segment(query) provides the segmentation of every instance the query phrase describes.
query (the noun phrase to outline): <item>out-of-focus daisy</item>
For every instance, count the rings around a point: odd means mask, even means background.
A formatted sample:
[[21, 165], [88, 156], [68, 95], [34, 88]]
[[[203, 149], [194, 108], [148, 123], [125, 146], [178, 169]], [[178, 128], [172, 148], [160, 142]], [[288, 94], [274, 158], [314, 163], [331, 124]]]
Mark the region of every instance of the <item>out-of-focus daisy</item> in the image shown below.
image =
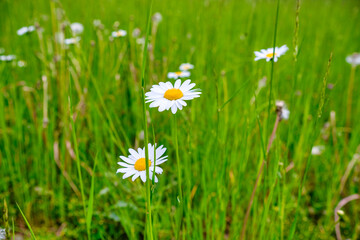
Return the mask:
[[321, 155], [324, 151], [325, 150], [325, 146], [321, 145], [319, 146], [313, 146], [311, 152], [312, 155], [317, 155], [317, 156]]
[[138, 28], [135, 28], [132, 32], [132, 37], [137, 38], [140, 36], [141, 32], [142, 31]]
[[83, 25], [81, 23], [75, 22], [76, 23], [72, 23], [70, 26], [71, 29], [74, 35], [78, 35], [82, 33], [84, 29]]
[[101, 28], [102, 30], [103, 26], [103, 25], [100, 19], [94, 19], [93, 22], [94, 27], [97, 28]]
[[284, 101], [281, 100], [277, 100], [276, 103], [276, 110], [279, 114], [280, 116], [280, 120], [287, 120], [289, 119], [290, 111], [288, 110], [286, 105]]
[[267, 62], [273, 59], [276, 63], [279, 57], [287, 52], [288, 48], [286, 45], [284, 45], [280, 47], [281, 48], [275, 47], [275, 57], [274, 54], [274, 50], [273, 48], [263, 49], [259, 52], [260, 51], [256, 51], [254, 52], [256, 57], [255, 56], [255, 61], [257, 61], [261, 59], [266, 59]]
[[181, 80], [178, 79], [173, 86], [171, 82], [160, 82], [159, 85], [153, 85], [149, 92], [145, 93], [148, 104], [150, 101], [150, 108], [157, 107], [160, 112], [171, 109], [171, 111], [174, 115], [178, 109], [182, 110], [183, 106], [186, 106], [188, 104], [184, 100], [191, 100], [200, 96], [201, 93], [199, 89], [193, 89], [196, 83], [191, 83], [191, 80], [189, 79], [185, 81], [181, 84]]
[[353, 54], [346, 57], [346, 61], [350, 64], [355, 67], [359, 65], [360, 65], [360, 53], [353, 53]]
[[172, 79], [185, 78], [190, 76], [190, 72], [186, 71], [179, 71], [177, 72], [169, 72], [167, 76], [168, 78]]
[[64, 40], [64, 42], [66, 45], [70, 45], [75, 44], [79, 42], [81, 38], [80, 37], [77, 37], [73, 38], [69, 38]]
[[194, 65], [193, 65], [189, 63], [184, 63], [180, 65], [179, 69], [182, 71], [187, 71], [194, 68]]
[[[128, 157], [120, 156], [120, 158], [125, 162], [119, 162], [117, 163], [124, 168], [118, 168], [117, 173], [124, 173], [123, 178], [124, 179], [132, 176], [132, 181], [140, 177], [143, 182], [146, 182], [146, 172], [145, 151], [145, 147], [143, 148], [138, 148], [138, 150], [130, 149], [129, 150], [130, 155]], [[163, 156], [166, 150], [162, 145], [156, 148], [157, 147], [149, 143], [148, 145], [149, 171], [149, 178], [152, 179], [154, 168], [155, 163], [155, 174], [162, 174], [163, 169], [157, 166], [167, 161], [167, 156]], [[158, 182], [158, 178], [154, 174], [155, 182]], [[156, 152], [155, 157], [156, 161], [154, 161], [154, 151]]]
[[0, 229], [0, 240], [5, 240], [6, 238], [6, 230], [1, 228]]
[[19, 60], [17, 63], [18, 67], [23, 68], [21, 67], [26, 67], [26, 62], [22, 60]]
[[154, 14], [152, 18], [152, 20], [154, 23], [158, 23], [162, 21], [162, 17], [161, 13], [158, 12]]
[[124, 30], [120, 29], [120, 30], [112, 32], [112, 37], [116, 38], [121, 37], [123, 37], [127, 35], [127, 32]]
[[143, 37], [139, 38], [137, 38], [136, 41], [136, 43], [140, 45], [144, 45], [145, 43], [145, 38]]
[[16, 57], [15, 55], [14, 55], [0, 55], [0, 61], [4, 61], [7, 62], [12, 61], [17, 58]]
[[23, 27], [18, 30], [17, 31], [17, 35], [21, 36], [28, 33], [35, 31], [35, 26], [30, 26], [26, 27], [27, 26]]

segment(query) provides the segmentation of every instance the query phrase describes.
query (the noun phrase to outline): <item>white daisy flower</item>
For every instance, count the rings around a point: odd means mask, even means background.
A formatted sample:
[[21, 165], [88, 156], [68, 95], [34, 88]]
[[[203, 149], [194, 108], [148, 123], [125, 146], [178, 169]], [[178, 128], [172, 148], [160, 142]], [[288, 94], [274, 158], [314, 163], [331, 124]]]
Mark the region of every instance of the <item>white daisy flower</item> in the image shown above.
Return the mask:
[[189, 63], [184, 63], [180, 65], [179, 69], [182, 71], [187, 71], [194, 68], [194, 65], [193, 65]]
[[75, 44], [79, 42], [81, 38], [80, 37], [77, 37], [73, 38], [69, 38], [64, 40], [64, 42], [66, 45], [70, 45]]
[[162, 21], [162, 17], [161, 13], [158, 12], [153, 15], [152, 19], [154, 23], [158, 23]]
[[27, 65], [25, 61], [21, 60], [20, 59], [17, 63], [18, 67], [23, 68], [21, 67], [26, 67], [26, 65]]
[[324, 151], [325, 150], [325, 146], [321, 145], [317, 146], [313, 146], [311, 152], [312, 155], [316, 155], [317, 156], [321, 155]]
[[137, 38], [136, 41], [136, 43], [140, 45], [144, 45], [145, 43], [145, 38], [141, 37], [142, 38]]
[[[117, 173], [125, 173], [122, 178], [124, 179], [132, 176], [132, 181], [140, 177], [143, 182], [146, 182], [146, 172], [145, 151], [145, 147], [140, 149], [139, 147], [137, 151], [130, 148], [129, 151], [130, 155], [128, 157], [120, 156], [120, 158], [125, 162], [119, 162], [117, 163], [124, 168], [118, 168]], [[154, 153], [156, 145], [154, 146], [150, 143], [148, 144], [149, 166], [149, 177], [151, 181], [154, 169], [154, 163], [155, 165], [155, 174], [162, 174], [163, 169], [157, 166], [167, 161], [167, 156], [163, 156], [166, 150], [166, 148], [162, 146], [156, 148], [156, 153], [155, 157], [156, 161], [154, 161]], [[158, 178], [154, 174], [155, 182], [158, 182]]]
[[279, 48], [277, 46], [275, 49], [275, 57], [273, 56], [274, 54], [274, 50], [273, 48], [263, 49], [259, 52], [260, 51], [256, 51], [254, 52], [256, 57], [255, 58], [254, 60], [257, 61], [261, 59], [266, 59], [267, 62], [273, 59], [276, 63], [279, 57], [287, 52], [288, 48], [286, 45], [284, 45]]
[[6, 230], [1, 228], [0, 229], [0, 240], [5, 239], [6, 239]]
[[195, 83], [191, 83], [191, 80], [189, 79], [185, 81], [181, 84], [181, 80], [179, 78], [173, 86], [171, 82], [160, 82], [159, 85], [153, 85], [150, 91], [145, 94], [146, 96], [147, 103], [151, 103], [149, 108], [158, 107], [159, 112], [170, 109], [174, 115], [178, 109], [182, 110], [183, 106], [187, 106], [186, 100], [191, 100], [200, 96], [201, 93], [199, 89], [192, 89], [195, 85]]
[[360, 65], [360, 53], [353, 53], [353, 54], [346, 57], [346, 61], [350, 64], [355, 67], [355, 66]]
[[120, 29], [120, 30], [112, 32], [112, 37], [116, 38], [121, 37], [123, 37], [127, 35], [127, 32], [124, 30]]
[[190, 72], [186, 71], [179, 71], [177, 72], [169, 72], [167, 76], [168, 78], [172, 79], [185, 78], [190, 76]]
[[0, 55], [0, 61], [8, 62], [13, 60], [17, 58], [16, 57], [15, 55]]
[[35, 31], [35, 26], [30, 26], [26, 27], [27, 26], [23, 27], [18, 30], [17, 31], [17, 35], [21, 36], [28, 33]]
[[70, 26], [71, 29], [74, 35], [78, 35], [82, 33], [84, 29], [83, 25], [81, 23], [75, 22], [76, 23], [72, 23]]

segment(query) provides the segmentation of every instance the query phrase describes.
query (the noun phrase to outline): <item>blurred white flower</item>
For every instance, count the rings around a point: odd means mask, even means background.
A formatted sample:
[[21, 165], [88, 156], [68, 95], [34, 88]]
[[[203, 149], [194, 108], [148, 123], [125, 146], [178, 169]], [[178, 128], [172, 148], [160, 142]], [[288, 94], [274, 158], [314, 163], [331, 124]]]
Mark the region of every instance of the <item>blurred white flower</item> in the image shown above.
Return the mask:
[[19, 60], [17, 63], [18, 67], [20, 67], [21, 68], [26, 66], [26, 62], [22, 60]]
[[179, 68], [181, 71], [187, 71], [194, 68], [194, 65], [193, 65], [189, 63], [182, 63]]
[[277, 62], [278, 58], [282, 55], [285, 54], [288, 49], [289, 48], [285, 45], [283, 45], [283, 46], [279, 48], [277, 46], [275, 49], [275, 58], [274, 55], [274, 50], [273, 48], [263, 49], [259, 52], [260, 51], [256, 51], [254, 52], [256, 57], [255, 58], [254, 60], [257, 61], [261, 59], [266, 59], [267, 62], [273, 59], [274, 59], [274, 62]]
[[136, 43], [140, 45], [144, 45], [145, 43], [145, 38], [141, 37], [143, 38], [140, 38], [136, 39]]
[[277, 100], [276, 103], [276, 110], [280, 115], [280, 120], [287, 120], [289, 119], [290, 111], [288, 110], [286, 105], [284, 101], [280, 100]]
[[71, 29], [74, 35], [78, 35], [82, 33], [84, 29], [83, 25], [81, 23], [75, 22], [76, 23], [72, 23], [70, 26]]
[[281, 120], [282, 119], [288, 120], [289, 119], [290, 111], [288, 110], [289, 109], [283, 108], [281, 116]]
[[0, 61], [3, 61], [8, 62], [13, 60], [17, 58], [16, 57], [15, 55], [0, 55]]
[[27, 26], [23, 27], [18, 30], [17, 31], [17, 35], [21, 36], [28, 33], [35, 31], [35, 26], [30, 26], [26, 27]]
[[102, 23], [100, 19], [94, 19], [93, 22], [94, 27], [98, 27], [102, 26]]
[[158, 23], [162, 21], [162, 17], [161, 13], [158, 12], [153, 15], [152, 19], [154, 23]]
[[188, 77], [190, 76], [190, 72], [186, 71], [180, 71], [176, 72], [169, 72], [167, 76], [168, 78], [173, 79], [183, 78]]
[[353, 53], [353, 54], [346, 57], [346, 61], [350, 64], [355, 67], [356, 66], [360, 65], [360, 53]]
[[0, 240], [5, 240], [6, 238], [6, 230], [1, 228], [0, 229]]
[[123, 37], [127, 35], [127, 32], [124, 30], [120, 29], [120, 30], [112, 32], [112, 37], [116, 38], [121, 37]]
[[317, 146], [313, 146], [311, 152], [312, 155], [317, 155], [317, 156], [321, 155], [324, 151], [325, 150], [325, 146], [321, 145]]
[[75, 44], [79, 42], [81, 38], [80, 37], [77, 37], [73, 38], [69, 38], [64, 40], [64, 42], [66, 45], [70, 45]]
[[137, 38], [140, 36], [141, 32], [142, 31], [138, 28], [135, 28], [132, 33], [132, 37]]

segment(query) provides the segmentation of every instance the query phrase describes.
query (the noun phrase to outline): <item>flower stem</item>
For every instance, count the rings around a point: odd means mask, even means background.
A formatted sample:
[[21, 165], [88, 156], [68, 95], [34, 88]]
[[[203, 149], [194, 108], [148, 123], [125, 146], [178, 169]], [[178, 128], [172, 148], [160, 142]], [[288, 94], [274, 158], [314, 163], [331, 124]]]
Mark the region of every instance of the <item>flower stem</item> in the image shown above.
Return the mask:
[[173, 135], [176, 152], [176, 156], [178, 175], [178, 189], [179, 193], [178, 200], [182, 205], [182, 174], [180, 161], [179, 157], [178, 140], [178, 129], [177, 120], [176, 114], [174, 114], [173, 119]]
[[267, 160], [269, 155], [268, 154], [273, 142], [276, 132], [278, 128], [279, 123], [281, 120], [280, 116], [281, 114], [282, 113], [278, 112], [276, 118], [272, 133], [269, 140], [266, 152], [266, 156], [261, 165], [259, 170], [251, 196], [246, 212], [243, 224], [242, 231], [240, 239], [245, 239], [246, 228], [248, 219], [252, 205], [259, 182], [261, 178], [262, 173], [264, 168], [264, 166]]
[[355, 67], [352, 67], [350, 77], [348, 88], [347, 101], [346, 121], [346, 126], [347, 130], [346, 133], [346, 144], [347, 144], [349, 140], [349, 136], [351, 124], [351, 119], [352, 101], [353, 91], [354, 85], [355, 71]]
[[148, 137], [148, 133], [147, 118], [146, 111], [145, 88], [145, 73], [146, 63], [148, 48], [148, 43], [150, 31], [150, 26], [152, 7], [153, 1], [151, 0], [148, 15], [146, 33], [145, 42], [143, 52], [142, 64], [141, 73], [141, 82], [142, 86], [141, 90], [143, 110], [144, 137], [145, 153], [146, 175], [146, 208], [147, 226], [148, 224], [147, 231], [148, 239], [153, 240], [152, 220], [151, 211], [151, 200], [150, 191], [151, 185], [150, 187], [149, 170], [149, 162]]
[[183, 205], [182, 186], [182, 171], [179, 157], [178, 138], [178, 127], [176, 114], [174, 114], [173, 119], [173, 141], [175, 145], [176, 155], [177, 166], [178, 176], [178, 195], [177, 200], [179, 203], [179, 208], [177, 211], [177, 232], [176, 239], [180, 239], [180, 234], [181, 230], [180, 230], [182, 222], [183, 214]]

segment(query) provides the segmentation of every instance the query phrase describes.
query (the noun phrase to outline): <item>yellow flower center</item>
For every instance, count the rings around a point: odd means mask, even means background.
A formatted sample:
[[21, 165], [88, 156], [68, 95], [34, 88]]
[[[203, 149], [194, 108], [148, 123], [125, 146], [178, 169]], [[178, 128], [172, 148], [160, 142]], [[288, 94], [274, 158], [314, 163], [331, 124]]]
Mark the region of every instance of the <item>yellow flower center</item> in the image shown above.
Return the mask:
[[176, 75], [180, 76], [182, 72], [180, 70], [179, 72], [175, 72]]
[[172, 88], [173, 89], [169, 89], [165, 92], [164, 97], [165, 98], [169, 100], [175, 100], [179, 99], [184, 96], [183, 95], [182, 91], [180, 89]]
[[[146, 165], [145, 158], [141, 158], [137, 160], [134, 166], [134, 168], [138, 171], [142, 171], [146, 170]], [[149, 167], [151, 166], [151, 162], [149, 159]]]
[[[272, 58], [273, 58], [274, 54], [273, 53], [269, 53], [265, 55], [267, 56], [265, 57]], [[277, 55], [275, 52], [275, 57]]]

